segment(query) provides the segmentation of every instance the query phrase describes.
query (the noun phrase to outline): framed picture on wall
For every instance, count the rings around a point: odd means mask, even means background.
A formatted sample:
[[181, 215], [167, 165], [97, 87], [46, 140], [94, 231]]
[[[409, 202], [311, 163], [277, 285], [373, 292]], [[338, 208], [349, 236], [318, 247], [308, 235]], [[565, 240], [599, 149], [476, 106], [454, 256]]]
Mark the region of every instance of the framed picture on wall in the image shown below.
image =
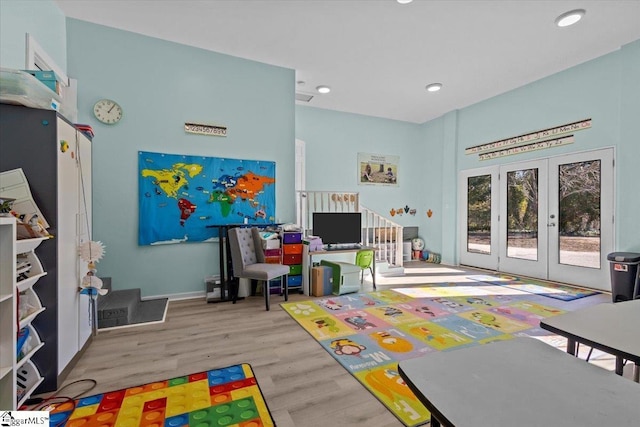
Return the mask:
[[358, 185], [369, 185], [398, 186], [399, 156], [364, 153], [358, 153]]

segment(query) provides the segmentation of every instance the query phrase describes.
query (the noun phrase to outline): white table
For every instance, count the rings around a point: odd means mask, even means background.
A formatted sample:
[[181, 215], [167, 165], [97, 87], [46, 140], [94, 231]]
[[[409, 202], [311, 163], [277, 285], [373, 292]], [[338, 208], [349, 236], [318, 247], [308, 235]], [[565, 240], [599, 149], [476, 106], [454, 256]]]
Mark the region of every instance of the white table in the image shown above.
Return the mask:
[[635, 365], [634, 374], [637, 382], [640, 363], [640, 299], [615, 303], [605, 303], [545, 319], [540, 322], [540, 327], [567, 338], [567, 353], [576, 355], [576, 343], [579, 342], [616, 356], [616, 373], [622, 376], [624, 359], [632, 361]]
[[419, 358], [401, 361], [399, 365], [399, 373], [415, 394], [431, 413], [431, 426], [486, 427], [585, 427], [594, 426], [638, 427], [640, 419], [640, 385], [594, 365], [589, 364], [533, 338], [523, 337], [444, 352], [430, 353]]

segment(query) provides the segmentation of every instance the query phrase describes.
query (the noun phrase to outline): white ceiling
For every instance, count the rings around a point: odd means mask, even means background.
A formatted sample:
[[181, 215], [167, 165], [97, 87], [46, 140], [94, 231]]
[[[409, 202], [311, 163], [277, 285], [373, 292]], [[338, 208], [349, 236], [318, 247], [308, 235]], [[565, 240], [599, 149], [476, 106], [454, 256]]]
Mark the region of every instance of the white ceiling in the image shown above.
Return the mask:
[[[297, 91], [314, 94], [313, 100], [303, 105], [412, 122], [421, 123], [518, 87], [618, 49], [625, 44], [640, 39], [640, 0], [571, 1], [559, 0], [443, 1], [417, 0], [404, 6], [393, 0], [159, 0], [55, 0], [66, 16], [154, 37], [296, 70]], [[586, 17], [573, 27], [559, 28], [554, 25], [555, 18], [562, 13], [575, 8], [587, 9]], [[429, 93], [423, 88], [432, 82], [441, 82], [445, 86], [439, 93]], [[317, 85], [329, 85], [333, 90], [325, 96], [314, 92]]]

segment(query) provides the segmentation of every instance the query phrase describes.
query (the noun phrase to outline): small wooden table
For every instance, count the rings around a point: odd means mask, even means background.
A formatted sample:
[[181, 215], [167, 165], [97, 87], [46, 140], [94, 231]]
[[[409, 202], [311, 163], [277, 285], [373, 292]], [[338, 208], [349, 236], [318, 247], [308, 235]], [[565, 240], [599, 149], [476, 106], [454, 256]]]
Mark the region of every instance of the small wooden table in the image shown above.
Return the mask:
[[545, 319], [540, 322], [540, 327], [567, 338], [567, 352], [572, 355], [576, 355], [576, 343], [579, 342], [616, 356], [616, 373], [621, 376], [623, 372], [623, 360], [629, 360], [635, 363], [634, 371], [635, 381], [638, 381], [638, 373], [640, 369], [640, 299], [615, 303], [605, 303]]
[[538, 427], [542, 426], [579, 427], [636, 427], [640, 419], [640, 385], [594, 365], [586, 363], [533, 338], [523, 337], [444, 352], [431, 353], [421, 357], [399, 362], [399, 373], [413, 392], [431, 413], [431, 426], [486, 427]]

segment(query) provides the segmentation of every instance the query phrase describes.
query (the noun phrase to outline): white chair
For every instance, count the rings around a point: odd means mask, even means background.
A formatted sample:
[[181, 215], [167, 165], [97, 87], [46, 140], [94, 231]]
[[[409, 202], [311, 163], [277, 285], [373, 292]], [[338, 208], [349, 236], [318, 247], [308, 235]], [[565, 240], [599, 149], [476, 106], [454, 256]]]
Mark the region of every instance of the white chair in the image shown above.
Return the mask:
[[290, 271], [289, 266], [278, 264], [273, 264], [265, 263], [258, 229], [238, 227], [228, 230], [228, 235], [231, 252], [233, 271], [233, 277], [264, 281], [265, 283], [263, 291], [265, 297], [266, 311], [270, 310], [270, 288], [269, 284], [272, 279], [280, 278], [284, 291], [284, 300], [288, 301], [287, 277]]

